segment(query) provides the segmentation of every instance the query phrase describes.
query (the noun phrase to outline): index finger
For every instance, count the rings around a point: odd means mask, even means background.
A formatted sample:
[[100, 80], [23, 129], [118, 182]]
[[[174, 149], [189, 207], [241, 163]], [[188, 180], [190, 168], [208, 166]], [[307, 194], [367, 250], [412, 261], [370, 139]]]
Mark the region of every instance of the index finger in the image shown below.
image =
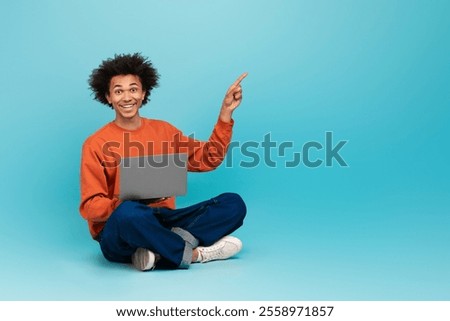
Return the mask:
[[239, 84], [248, 74], [248, 72], [244, 72], [246, 73], [241, 74], [237, 80], [232, 84], [233, 87], [239, 85]]

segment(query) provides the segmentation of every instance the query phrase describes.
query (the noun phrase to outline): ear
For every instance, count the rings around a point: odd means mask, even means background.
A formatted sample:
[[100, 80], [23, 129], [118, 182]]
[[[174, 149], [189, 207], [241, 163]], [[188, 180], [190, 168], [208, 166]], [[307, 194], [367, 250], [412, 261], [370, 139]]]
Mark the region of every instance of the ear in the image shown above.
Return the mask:
[[110, 105], [111, 105], [111, 102], [110, 97], [108, 92], [107, 94], [106, 92], [105, 97]]

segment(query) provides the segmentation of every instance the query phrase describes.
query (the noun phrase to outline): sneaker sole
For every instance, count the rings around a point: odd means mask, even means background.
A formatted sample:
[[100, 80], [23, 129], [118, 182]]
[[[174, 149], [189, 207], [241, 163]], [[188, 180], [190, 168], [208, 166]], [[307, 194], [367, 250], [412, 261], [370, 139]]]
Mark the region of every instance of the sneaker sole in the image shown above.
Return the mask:
[[133, 266], [139, 270], [144, 271], [152, 270], [155, 266], [155, 254], [152, 252], [146, 249], [142, 248], [138, 248], [134, 254], [132, 256], [132, 262]]

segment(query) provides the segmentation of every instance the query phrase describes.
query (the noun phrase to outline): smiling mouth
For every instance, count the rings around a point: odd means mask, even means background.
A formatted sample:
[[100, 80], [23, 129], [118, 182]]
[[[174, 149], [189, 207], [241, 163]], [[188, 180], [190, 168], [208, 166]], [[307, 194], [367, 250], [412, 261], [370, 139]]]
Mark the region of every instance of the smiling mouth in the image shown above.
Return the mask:
[[123, 109], [127, 109], [125, 110], [130, 109], [131, 109], [136, 105], [134, 104], [124, 104], [126, 105], [121, 105], [119, 106]]

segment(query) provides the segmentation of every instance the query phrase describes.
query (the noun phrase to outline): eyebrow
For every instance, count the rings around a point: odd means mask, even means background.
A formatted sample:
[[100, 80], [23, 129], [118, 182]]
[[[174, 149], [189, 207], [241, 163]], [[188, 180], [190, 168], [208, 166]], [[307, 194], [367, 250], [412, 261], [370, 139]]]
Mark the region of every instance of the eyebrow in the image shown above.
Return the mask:
[[[132, 86], [140, 86], [136, 83], [131, 83], [129, 86], [131, 87]], [[122, 87], [122, 85], [118, 84], [113, 87], [113, 88], [120, 87]]]

